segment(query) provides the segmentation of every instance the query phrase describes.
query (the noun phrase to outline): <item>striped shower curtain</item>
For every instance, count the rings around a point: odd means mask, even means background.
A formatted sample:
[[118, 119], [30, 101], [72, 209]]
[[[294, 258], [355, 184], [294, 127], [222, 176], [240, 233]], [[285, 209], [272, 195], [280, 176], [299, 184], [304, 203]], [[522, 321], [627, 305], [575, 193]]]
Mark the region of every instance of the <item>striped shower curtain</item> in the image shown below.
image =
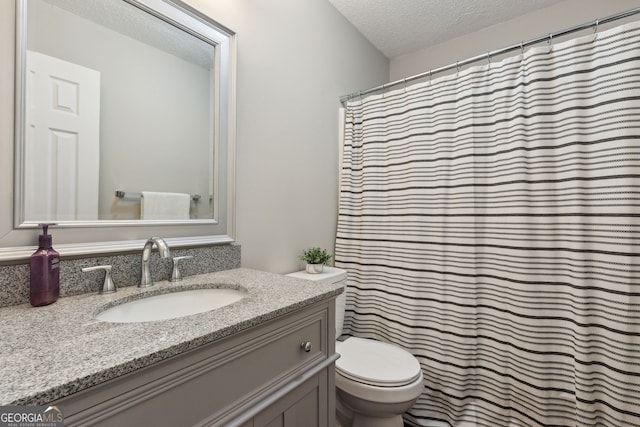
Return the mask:
[[338, 224], [335, 253], [336, 265], [349, 271], [345, 333], [395, 343], [413, 353], [421, 363], [425, 378], [423, 394], [405, 418], [408, 423], [423, 426], [640, 426], [640, 24], [631, 24], [566, 42], [538, 46], [518, 56], [472, 68], [409, 87], [349, 102], [346, 111]]

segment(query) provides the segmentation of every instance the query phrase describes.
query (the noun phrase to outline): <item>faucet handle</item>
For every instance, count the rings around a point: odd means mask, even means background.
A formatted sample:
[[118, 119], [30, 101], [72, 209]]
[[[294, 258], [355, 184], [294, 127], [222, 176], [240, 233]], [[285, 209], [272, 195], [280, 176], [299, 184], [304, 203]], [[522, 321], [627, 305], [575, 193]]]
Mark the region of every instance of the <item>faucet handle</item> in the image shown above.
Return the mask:
[[179, 269], [179, 262], [182, 260], [191, 259], [194, 257], [192, 256], [179, 256], [177, 257], [173, 257], [173, 265], [172, 276], [170, 280], [172, 282], [174, 282], [182, 280], [182, 275]]
[[100, 294], [104, 294], [113, 293], [117, 291], [116, 287], [112, 279], [111, 275], [112, 265], [99, 265], [101, 266], [87, 267], [82, 269], [83, 272], [86, 272], [98, 270], [105, 270], [105, 275], [103, 284], [99, 291]]

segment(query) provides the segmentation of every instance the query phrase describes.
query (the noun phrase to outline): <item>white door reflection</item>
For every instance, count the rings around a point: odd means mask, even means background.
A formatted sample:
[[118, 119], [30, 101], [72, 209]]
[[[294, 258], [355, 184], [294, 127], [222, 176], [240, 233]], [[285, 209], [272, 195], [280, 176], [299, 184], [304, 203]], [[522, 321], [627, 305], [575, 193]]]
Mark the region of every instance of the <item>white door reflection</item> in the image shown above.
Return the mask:
[[27, 51], [26, 107], [25, 116], [26, 125], [25, 154], [29, 161], [25, 165], [25, 220], [30, 221], [51, 221], [98, 220], [100, 149], [99, 143], [100, 127], [100, 72], [33, 51]]

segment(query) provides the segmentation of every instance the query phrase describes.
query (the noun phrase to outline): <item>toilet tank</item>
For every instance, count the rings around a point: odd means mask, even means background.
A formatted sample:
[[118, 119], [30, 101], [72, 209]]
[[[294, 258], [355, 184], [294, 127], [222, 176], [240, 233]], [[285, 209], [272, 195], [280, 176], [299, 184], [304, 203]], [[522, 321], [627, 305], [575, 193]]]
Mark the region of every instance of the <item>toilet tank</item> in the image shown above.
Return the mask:
[[287, 274], [289, 276], [301, 279], [316, 281], [320, 283], [329, 283], [342, 284], [344, 291], [336, 299], [336, 317], [335, 321], [336, 331], [335, 338], [337, 339], [342, 333], [346, 302], [347, 271], [339, 268], [325, 266], [322, 273], [312, 274], [303, 271]]

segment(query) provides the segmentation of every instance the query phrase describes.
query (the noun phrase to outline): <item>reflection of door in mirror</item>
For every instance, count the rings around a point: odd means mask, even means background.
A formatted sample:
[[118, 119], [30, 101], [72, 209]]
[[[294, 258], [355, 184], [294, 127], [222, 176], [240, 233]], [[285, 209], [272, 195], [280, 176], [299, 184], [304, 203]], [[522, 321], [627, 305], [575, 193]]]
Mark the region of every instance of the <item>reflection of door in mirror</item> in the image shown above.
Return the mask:
[[[9, 95], [14, 92], [15, 111], [12, 116], [14, 145], [5, 138], [0, 144], [0, 157], [6, 166], [1, 168], [0, 193], [6, 196], [2, 206], [6, 215], [0, 215], [0, 261], [25, 259], [32, 254], [34, 230], [39, 222], [59, 223], [56, 233], [56, 248], [68, 254], [101, 253], [137, 250], [140, 241], [156, 233], [170, 239], [173, 246], [192, 246], [234, 242], [235, 208], [236, 35], [184, 0], [0, 0], [0, 14], [8, 24], [15, 14], [15, 24], [2, 27], [9, 36], [2, 39], [4, 58], [1, 91]], [[26, 188], [39, 190], [53, 178], [36, 175], [54, 164], [59, 173], [70, 170], [55, 163], [42, 165], [42, 160], [72, 158], [68, 153], [51, 154], [49, 146], [27, 147], [27, 133], [38, 130], [27, 123], [27, 81], [35, 77], [27, 69], [27, 50], [99, 71], [99, 166], [82, 168], [98, 172], [98, 219], [68, 219], [72, 215], [43, 217], [45, 210], [37, 205], [55, 192], [49, 190], [27, 197]], [[184, 193], [192, 196], [187, 219], [141, 219], [142, 192]], [[57, 101], [69, 110], [74, 99], [72, 79], [65, 77], [59, 80], [61, 86]], [[56, 124], [50, 137], [58, 144], [77, 143], [75, 135]], [[97, 192], [91, 191], [73, 199], [87, 202]], [[86, 216], [76, 218], [95, 218], [95, 205]], [[138, 197], [118, 197], [119, 191]], [[32, 177], [25, 183], [26, 169]], [[73, 164], [87, 164], [76, 160]]]
[[[26, 4], [27, 12], [25, 49], [99, 71], [99, 150], [98, 189], [91, 191], [92, 197], [98, 196], [98, 215], [96, 219], [93, 209], [78, 216], [66, 215], [37, 218], [25, 212], [22, 216], [25, 222], [50, 221], [141, 221], [141, 198], [116, 197], [117, 190], [132, 194], [147, 191], [203, 195], [199, 201], [190, 203], [189, 216], [182, 221], [213, 218], [213, 187], [218, 175], [213, 166], [218, 148], [214, 145], [219, 135], [214, 118], [218, 105], [216, 83], [215, 46], [164, 20], [149, 14], [135, 2], [119, 0], [29, 0]], [[25, 170], [34, 160], [25, 150], [24, 164]], [[73, 198], [77, 201], [84, 200], [85, 196], [78, 193]], [[40, 147], [36, 153], [42, 158]], [[153, 0], [148, 4], [160, 3]]]
[[26, 87], [27, 107], [25, 113], [26, 130], [25, 153], [30, 161], [25, 164], [25, 220], [30, 221], [45, 221], [98, 220], [99, 173], [100, 72], [36, 52], [28, 51], [26, 59], [27, 72]]

